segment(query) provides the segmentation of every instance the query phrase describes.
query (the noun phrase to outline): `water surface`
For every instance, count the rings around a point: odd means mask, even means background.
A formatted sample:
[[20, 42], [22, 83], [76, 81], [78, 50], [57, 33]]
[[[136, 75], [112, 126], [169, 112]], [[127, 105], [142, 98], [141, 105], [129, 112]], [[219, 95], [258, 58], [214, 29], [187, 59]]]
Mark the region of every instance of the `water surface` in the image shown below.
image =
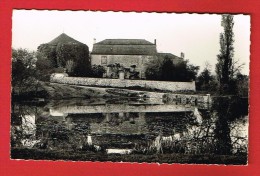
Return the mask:
[[27, 159], [68, 160], [114, 161], [176, 163], [212, 163], [235, 164], [247, 164], [248, 124], [247, 105], [243, 101], [237, 98], [216, 98], [212, 104], [197, 105], [183, 104], [179, 102], [168, 102], [144, 100], [122, 100], [118, 99], [108, 100], [103, 99], [87, 100], [79, 99], [52, 101], [36, 106], [34, 102], [25, 103], [19, 102], [13, 102], [11, 124], [11, 158]]

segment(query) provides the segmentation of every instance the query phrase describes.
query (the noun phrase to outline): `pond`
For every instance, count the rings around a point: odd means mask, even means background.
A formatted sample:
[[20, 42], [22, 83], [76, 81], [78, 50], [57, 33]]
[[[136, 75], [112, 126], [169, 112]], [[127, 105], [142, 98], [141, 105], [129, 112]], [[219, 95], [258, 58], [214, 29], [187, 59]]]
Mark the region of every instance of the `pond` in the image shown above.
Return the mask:
[[152, 162], [169, 163], [238, 164], [247, 164], [248, 142], [248, 108], [247, 101], [233, 97], [219, 97], [214, 99], [212, 104], [200, 105], [183, 104], [179, 102], [169, 102], [145, 100], [119, 99], [88, 99], [54, 100], [42, 103], [30, 102], [12, 102], [11, 127], [11, 159], [55, 160], [96, 161]]

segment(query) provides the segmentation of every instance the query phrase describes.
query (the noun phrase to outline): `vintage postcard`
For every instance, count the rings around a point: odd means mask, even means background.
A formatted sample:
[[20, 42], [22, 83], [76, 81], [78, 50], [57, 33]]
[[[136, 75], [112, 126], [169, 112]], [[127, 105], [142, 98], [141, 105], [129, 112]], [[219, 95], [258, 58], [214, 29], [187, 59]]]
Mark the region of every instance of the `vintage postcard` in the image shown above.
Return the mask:
[[249, 97], [250, 25], [250, 15], [236, 14], [155, 13], [85, 11], [29, 10], [13, 10], [12, 33], [12, 89], [10, 133], [10, 158], [26, 160], [46, 160], [115, 162], [201, 164], [248, 165]]

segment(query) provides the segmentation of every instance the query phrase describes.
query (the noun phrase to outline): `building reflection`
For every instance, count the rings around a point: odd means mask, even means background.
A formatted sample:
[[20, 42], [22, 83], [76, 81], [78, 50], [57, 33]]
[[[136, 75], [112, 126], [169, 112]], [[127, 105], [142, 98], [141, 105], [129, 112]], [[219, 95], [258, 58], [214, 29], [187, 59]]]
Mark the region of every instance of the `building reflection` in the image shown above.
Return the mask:
[[[198, 108], [194, 106], [188, 106], [172, 104], [141, 105], [125, 104], [75, 104], [71, 103], [61, 105], [29, 108], [18, 105], [12, 115], [12, 147], [36, 148], [50, 150], [70, 150], [100, 152], [126, 154], [132, 154], [137, 153], [142, 154], [161, 153], [212, 154], [229, 154], [238, 152], [245, 152], [247, 149], [247, 136], [243, 136], [243, 141], [240, 134], [234, 132], [235, 128], [230, 129], [230, 122], [223, 118], [225, 114], [215, 113], [208, 109]], [[245, 125], [244, 121], [232, 122], [233, 126], [241, 126]], [[26, 114], [22, 109], [26, 110]], [[240, 142], [236, 139], [240, 138]]]

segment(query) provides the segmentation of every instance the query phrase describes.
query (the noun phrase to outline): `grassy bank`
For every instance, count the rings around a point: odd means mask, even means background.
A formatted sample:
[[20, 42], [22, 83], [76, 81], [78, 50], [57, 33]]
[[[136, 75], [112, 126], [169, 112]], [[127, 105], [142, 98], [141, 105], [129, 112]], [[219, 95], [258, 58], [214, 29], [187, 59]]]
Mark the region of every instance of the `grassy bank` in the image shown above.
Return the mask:
[[29, 100], [50, 99], [64, 99], [77, 98], [81, 98], [100, 97], [112, 96], [114, 95], [110, 95], [104, 90], [96, 88], [85, 87], [83, 86], [78, 86], [63, 84], [52, 83], [46, 82], [41, 82], [38, 87], [36, 91], [31, 91], [29, 90], [25, 92], [18, 94], [14, 92], [13, 91], [12, 99], [15, 100]]
[[152, 162], [159, 163], [188, 163], [193, 164], [191, 163], [202, 164], [210, 164], [243, 165], [247, 164], [247, 155], [201, 155], [179, 154], [152, 154], [148, 155], [134, 154], [125, 155], [115, 154], [97, 153], [89, 151], [56, 151], [52, 150], [50, 151], [35, 149], [20, 149], [16, 148], [11, 150], [11, 159], [17, 159], [48, 160], [59, 160], [82, 161], [105, 161], [122, 162], [120, 161], [127, 162], [141, 162], [154, 163]]
[[[14, 100], [30, 100], [42, 98], [47, 99], [59, 99], [80, 98], [101, 97], [113, 97], [116, 95], [106, 92], [106, 89], [112, 89], [110, 88], [119, 89], [124, 89], [125, 91], [129, 90], [138, 91], [144, 91], [162, 93], [172, 93], [171, 91], [167, 91], [156, 89], [148, 88], [144, 88], [139, 86], [116, 88], [108, 86], [90, 86], [74, 85], [57, 83], [43, 82], [38, 82], [37, 86], [35, 85], [28, 88], [17, 87], [13, 87], [12, 98]], [[195, 92], [191, 91], [177, 91], [174, 93], [187, 94], [196, 94]]]

